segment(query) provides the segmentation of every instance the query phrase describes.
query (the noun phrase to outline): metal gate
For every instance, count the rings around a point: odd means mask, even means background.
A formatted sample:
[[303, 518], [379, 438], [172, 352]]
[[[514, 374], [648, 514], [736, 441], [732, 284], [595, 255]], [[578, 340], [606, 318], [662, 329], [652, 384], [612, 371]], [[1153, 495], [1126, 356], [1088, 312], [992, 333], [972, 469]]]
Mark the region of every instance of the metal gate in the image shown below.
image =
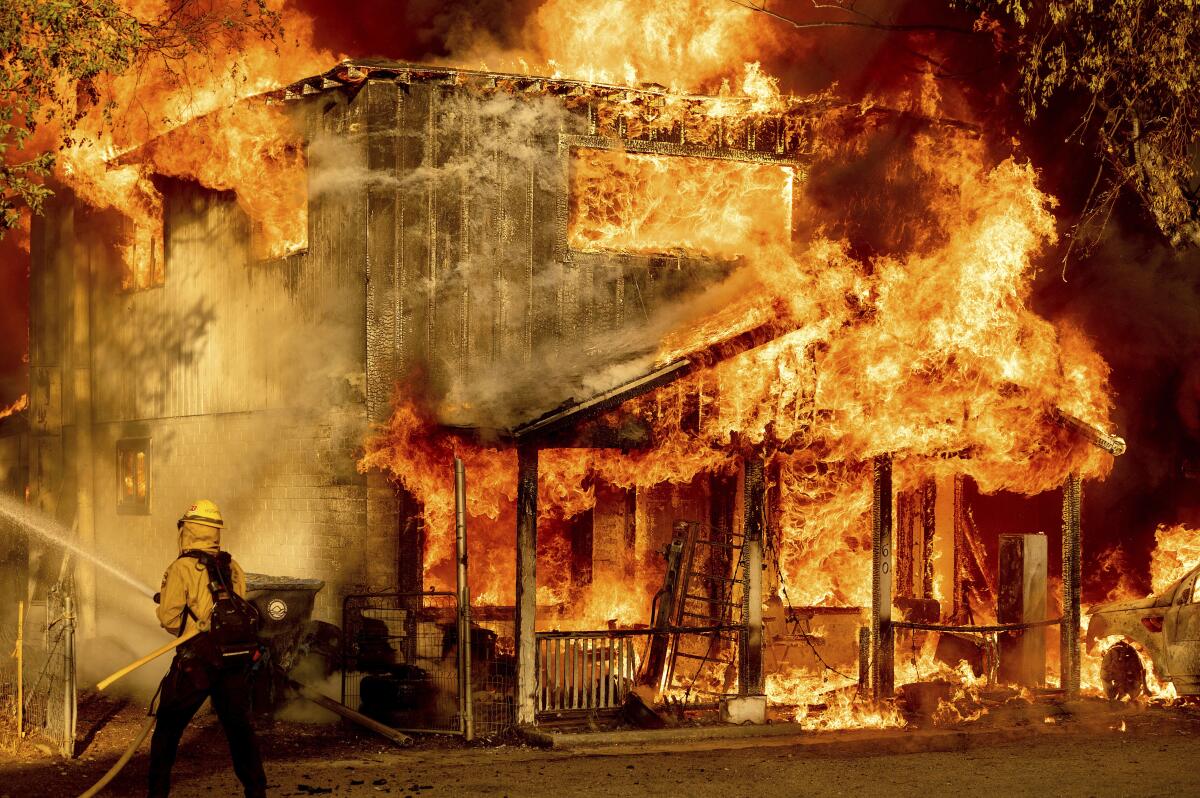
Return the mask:
[[[491, 737], [511, 727], [515, 718], [515, 679], [511, 621], [471, 621], [470, 652], [459, 650], [459, 607], [454, 593], [389, 593], [347, 596], [343, 604], [342, 704], [401, 731], [464, 734], [471, 725], [476, 736]], [[468, 659], [471, 667], [465, 670], [463, 659]]]
[[70, 579], [50, 589], [46, 602], [35, 604], [27, 619], [23, 604], [17, 614], [19, 620], [15, 626], [0, 629], [0, 641], [5, 655], [0, 666], [0, 699], [4, 707], [4, 740], [11, 745], [21, 738], [35, 737], [45, 741], [64, 757], [74, 757], [77, 702], [76, 688], [75, 615]]

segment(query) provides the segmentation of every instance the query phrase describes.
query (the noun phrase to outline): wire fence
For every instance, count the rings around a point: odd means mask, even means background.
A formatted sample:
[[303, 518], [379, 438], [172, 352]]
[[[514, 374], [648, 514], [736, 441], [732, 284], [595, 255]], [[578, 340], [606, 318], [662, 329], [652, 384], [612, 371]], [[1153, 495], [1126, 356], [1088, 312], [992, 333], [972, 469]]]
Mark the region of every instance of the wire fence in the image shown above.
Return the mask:
[[74, 755], [77, 701], [76, 691], [75, 620], [70, 583], [52, 588], [45, 602], [33, 602], [27, 611], [7, 611], [2, 616], [5, 620], [0, 625], [0, 745], [9, 750], [14, 750], [22, 739], [40, 741], [67, 758]]
[[[399, 730], [459, 734], [466, 729], [458, 637], [458, 609], [455, 595], [446, 593], [349, 595], [343, 605], [342, 704]], [[475, 737], [492, 737], [510, 728], [515, 720], [514, 652], [511, 620], [474, 619], [471, 626], [470, 657], [470, 693]]]

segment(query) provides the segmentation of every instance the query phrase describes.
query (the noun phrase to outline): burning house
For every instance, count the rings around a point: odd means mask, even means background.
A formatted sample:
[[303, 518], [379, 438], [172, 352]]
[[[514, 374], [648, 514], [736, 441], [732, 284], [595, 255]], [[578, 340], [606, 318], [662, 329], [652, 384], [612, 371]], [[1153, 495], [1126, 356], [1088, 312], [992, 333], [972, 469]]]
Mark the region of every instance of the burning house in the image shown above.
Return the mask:
[[[453, 458], [467, 463], [470, 595], [480, 624], [493, 623], [516, 665], [516, 720], [616, 706], [635, 682], [695, 704], [740, 694], [805, 706], [829, 673], [858, 675], [880, 696], [935, 665], [939, 632], [981, 636], [1059, 617], [1046, 595], [1048, 550], [1062, 548], [1063, 687], [1078, 686], [1079, 481], [1104, 476], [1124, 444], [1107, 433], [1106, 367], [1079, 332], [1041, 320], [1027, 306], [1033, 256], [1054, 230], [1031, 168], [993, 158], [970, 125], [924, 113], [783, 96], [751, 68], [739, 95], [687, 96], [662, 89], [366, 61], [355, 62], [195, 122], [122, 157], [113, 167], [136, 167], [134, 212], [94, 211], [95, 197], [61, 198], [35, 223], [27, 456], [30, 499], [150, 581], [175, 553], [174, 519], [197, 495], [217, 500], [229, 519], [229, 545], [248, 568], [324, 579], [315, 614], [336, 622], [345, 595], [449, 590], [455, 582]], [[1026, 528], [1012, 560], [975, 529], [962, 487], [969, 480], [986, 492], [1064, 490], [1064, 531]], [[81, 606], [92, 634], [125, 621], [95, 613], [95, 577], [83, 573]], [[179, 151], [212, 150], [212, 170], [184, 174]], [[1050, 682], [1036, 644], [1022, 682]], [[897, 634], [925, 659], [892, 662]], [[1042, 592], [1005, 593], [1029, 571]]]

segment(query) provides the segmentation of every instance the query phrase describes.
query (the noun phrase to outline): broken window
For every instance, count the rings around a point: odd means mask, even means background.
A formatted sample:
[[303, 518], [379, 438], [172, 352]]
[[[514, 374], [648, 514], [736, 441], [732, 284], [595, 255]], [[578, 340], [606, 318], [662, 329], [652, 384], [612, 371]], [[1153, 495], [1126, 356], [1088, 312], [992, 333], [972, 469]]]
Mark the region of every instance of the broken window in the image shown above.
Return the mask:
[[307, 154], [300, 142], [287, 139], [282, 139], [261, 156], [260, 168], [236, 185], [237, 201], [249, 217], [251, 229], [250, 238], [252, 255], [257, 261], [280, 259], [308, 250], [308, 177]]
[[163, 246], [163, 227], [160, 219], [156, 221], [137, 222], [125, 218], [122, 233], [122, 241], [117, 245], [122, 265], [121, 289], [125, 291], [136, 291], [162, 286], [165, 282], [165, 260]]
[[117, 511], [121, 514], [146, 515], [150, 513], [149, 491], [150, 487], [150, 439], [146, 438], [121, 439], [117, 443]]
[[752, 255], [790, 244], [793, 168], [784, 164], [687, 156], [644, 154], [586, 148], [572, 149], [568, 241], [573, 250], [589, 252], [617, 252], [646, 255], [675, 254], [727, 259]]

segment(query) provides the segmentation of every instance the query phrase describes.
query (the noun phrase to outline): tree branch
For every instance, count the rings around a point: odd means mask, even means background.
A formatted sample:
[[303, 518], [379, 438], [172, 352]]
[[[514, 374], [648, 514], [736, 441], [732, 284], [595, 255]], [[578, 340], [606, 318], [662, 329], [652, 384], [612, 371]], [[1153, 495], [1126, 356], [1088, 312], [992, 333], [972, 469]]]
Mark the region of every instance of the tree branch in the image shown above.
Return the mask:
[[802, 21], [779, 13], [768, 8], [766, 0], [756, 3], [751, 0], [728, 0], [736, 5], [763, 14], [790, 25], [797, 29], [811, 29], [841, 27], [847, 27], [886, 32], [912, 33], [917, 32], [931, 32], [973, 36], [981, 34], [973, 29], [933, 23], [925, 24], [897, 24], [885, 23], [851, 7], [824, 3], [812, 2], [813, 8], [817, 10], [834, 10], [859, 17], [859, 20], [828, 20]]

